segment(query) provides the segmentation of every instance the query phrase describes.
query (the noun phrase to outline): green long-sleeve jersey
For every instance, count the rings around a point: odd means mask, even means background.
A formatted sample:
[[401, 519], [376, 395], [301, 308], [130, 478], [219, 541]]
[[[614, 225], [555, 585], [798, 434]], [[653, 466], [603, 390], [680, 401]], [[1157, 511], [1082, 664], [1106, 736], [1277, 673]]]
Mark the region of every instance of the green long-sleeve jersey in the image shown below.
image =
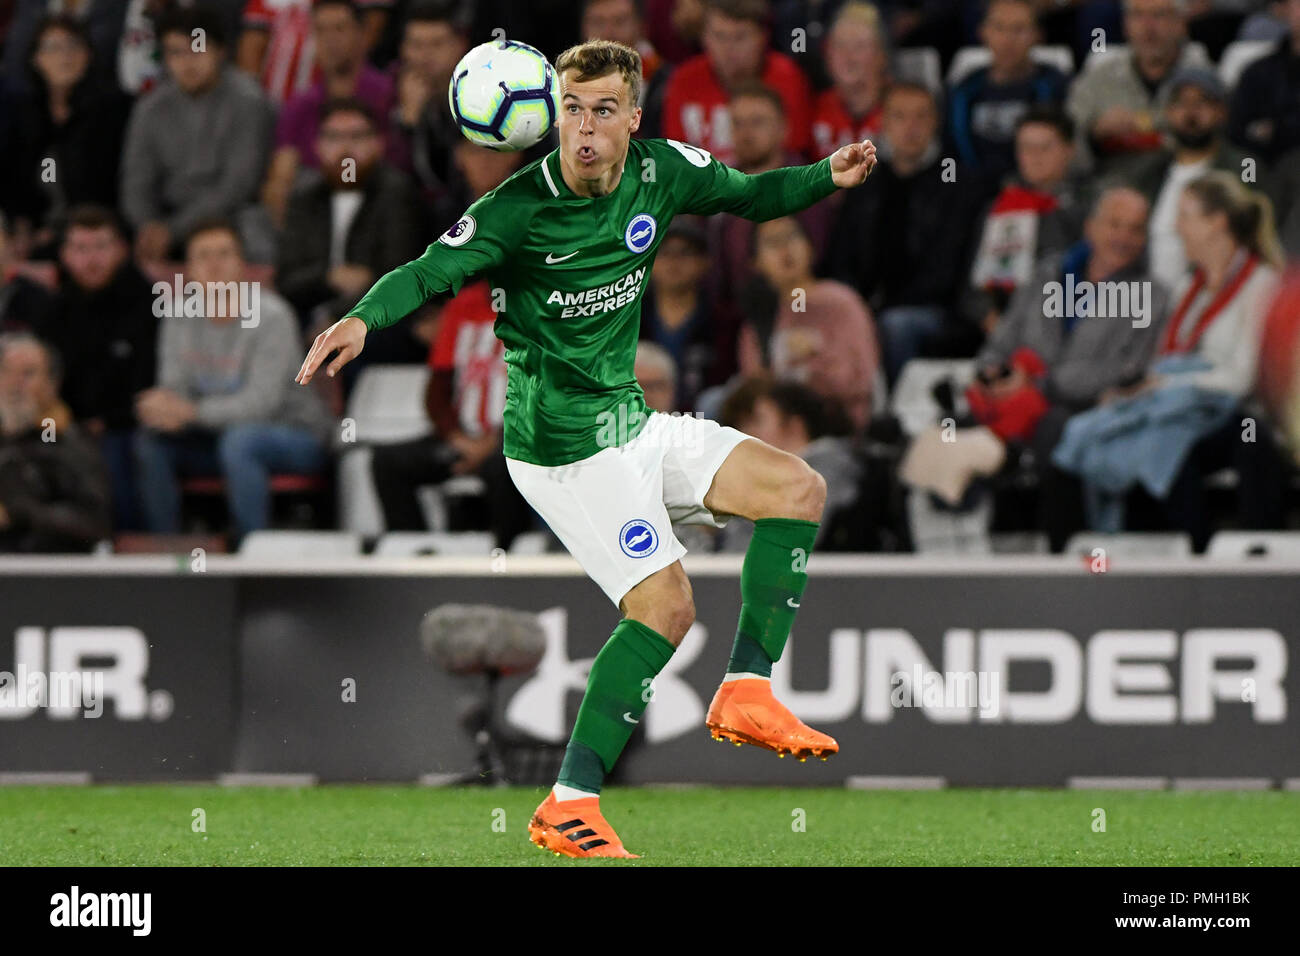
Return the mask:
[[720, 163], [704, 150], [672, 140], [632, 140], [620, 180], [609, 194], [595, 199], [576, 195], [562, 179], [558, 149], [528, 165], [481, 198], [419, 258], [384, 275], [351, 311], [371, 330], [388, 326], [411, 313], [436, 293], [457, 292], [471, 275], [481, 275], [491, 283], [496, 333], [506, 346], [507, 380], [503, 443], [506, 457], [546, 466], [568, 464], [633, 439], [648, 417], [643, 395], [633, 375], [642, 297], [657, 250], [673, 215], [726, 212], [759, 222], [794, 213], [835, 192], [828, 158], [808, 166], [784, 168], [749, 176]]

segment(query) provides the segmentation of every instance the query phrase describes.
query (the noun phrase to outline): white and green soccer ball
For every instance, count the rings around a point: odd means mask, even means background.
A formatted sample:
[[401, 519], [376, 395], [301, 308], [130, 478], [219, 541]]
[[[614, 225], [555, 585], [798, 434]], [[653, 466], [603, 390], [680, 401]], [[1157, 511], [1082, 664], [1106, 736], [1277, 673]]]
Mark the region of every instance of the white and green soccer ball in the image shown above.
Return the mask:
[[449, 101], [452, 114], [464, 136], [476, 144], [502, 151], [524, 150], [539, 142], [553, 127], [559, 111], [559, 82], [553, 67], [541, 52], [529, 45], [507, 38], [482, 44], [469, 51], [455, 67], [449, 87]]

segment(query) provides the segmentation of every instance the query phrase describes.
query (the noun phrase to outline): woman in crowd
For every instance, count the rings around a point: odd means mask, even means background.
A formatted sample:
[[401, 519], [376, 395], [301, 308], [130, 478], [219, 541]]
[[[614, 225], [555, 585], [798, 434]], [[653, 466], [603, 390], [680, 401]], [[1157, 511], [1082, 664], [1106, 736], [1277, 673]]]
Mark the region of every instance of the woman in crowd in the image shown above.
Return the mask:
[[1268, 199], [1245, 188], [1233, 175], [1217, 171], [1191, 182], [1180, 197], [1176, 226], [1192, 270], [1175, 294], [1175, 306], [1160, 335], [1156, 358], [1144, 379], [1126, 388], [1113, 388], [1103, 395], [1102, 406], [1071, 418], [1053, 457], [1055, 465], [1082, 478], [1089, 521], [1094, 530], [1111, 532], [1123, 529], [1126, 493], [1137, 486], [1165, 505], [1171, 522], [1192, 533], [1194, 549], [1202, 551], [1209, 535], [1203, 507], [1180, 492], [1202, 476], [1185, 473], [1200, 443], [1242, 429], [1234, 413], [1254, 388], [1263, 320], [1277, 287], [1282, 256]]
[[873, 393], [880, 359], [874, 325], [866, 305], [853, 289], [837, 281], [814, 278], [812, 242], [796, 218], [787, 217], [758, 224], [754, 232], [754, 263], [758, 275], [743, 304], [747, 320], [740, 336], [740, 368], [743, 375], [759, 374], [768, 367], [777, 379], [800, 382], [824, 397], [838, 401], [847, 412], [855, 434], [862, 434], [871, 418]]

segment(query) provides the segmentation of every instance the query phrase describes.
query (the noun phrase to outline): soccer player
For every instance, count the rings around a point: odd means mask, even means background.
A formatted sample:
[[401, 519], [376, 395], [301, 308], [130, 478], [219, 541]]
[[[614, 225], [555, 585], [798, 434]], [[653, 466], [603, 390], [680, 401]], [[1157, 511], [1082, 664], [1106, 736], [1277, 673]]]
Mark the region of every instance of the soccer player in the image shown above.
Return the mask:
[[509, 471], [519, 490], [624, 615], [594, 662], [557, 783], [529, 822], [531, 841], [568, 857], [631, 856], [599, 810], [599, 792], [652, 696], [652, 683], [695, 621], [691, 587], [679, 560], [686, 550], [672, 533], [674, 521], [722, 526], [734, 514], [753, 520], [755, 529], [742, 568], [739, 625], [726, 675], [707, 713], [706, 724], [715, 739], [750, 744], [802, 760], [837, 752], [835, 740], [806, 726], [772, 696], [769, 677], [781, 654], [806, 585], [806, 564], [822, 516], [826, 482], [801, 459], [715, 422], [648, 411], [633, 373], [642, 297], [656, 250], [674, 214], [727, 212], [760, 221], [791, 214], [842, 188], [861, 185], [877, 161], [870, 141], [850, 144], [815, 164], [746, 175], [679, 141], [631, 139], [640, 124], [641, 61], [633, 48], [597, 39], [569, 49], [555, 63], [561, 81], [560, 146], [472, 204], [464, 215], [418, 259], [382, 277], [348, 316], [317, 337], [296, 379], [306, 385], [324, 363], [331, 376], [361, 351], [367, 333], [405, 317], [432, 295], [460, 287], [473, 274], [484, 273], [504, 301], [495, 328], [506, 347], [508, 378], [503, 440]]

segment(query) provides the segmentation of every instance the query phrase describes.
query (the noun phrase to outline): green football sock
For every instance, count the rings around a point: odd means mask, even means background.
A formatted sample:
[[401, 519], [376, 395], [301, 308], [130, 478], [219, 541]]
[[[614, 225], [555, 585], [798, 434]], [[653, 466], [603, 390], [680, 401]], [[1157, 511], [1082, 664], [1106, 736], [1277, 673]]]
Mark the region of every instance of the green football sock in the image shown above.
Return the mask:
[[728, 665], [728, 673], [752, 673], [770, 678], [773, 663], [780, 658], [787, 640], [807, 581], [806, 564], [817, 535], [819, 524], [809, 520], [785, 518], [763, 518], [755, 521], [753, 535], [747, 549], [741, 572], [741, 590], [742, 602], [737, 633]]
[[585, 693], [556, 783], [591, 793], [599, 793], [605, 776], [613, 767], [645, 710], [652, 695], [649, 689], [652, 680], [668, 662], [675, 649], [669, 641], [648, 626], [631, 619], [623, 619], [592, 663]]

